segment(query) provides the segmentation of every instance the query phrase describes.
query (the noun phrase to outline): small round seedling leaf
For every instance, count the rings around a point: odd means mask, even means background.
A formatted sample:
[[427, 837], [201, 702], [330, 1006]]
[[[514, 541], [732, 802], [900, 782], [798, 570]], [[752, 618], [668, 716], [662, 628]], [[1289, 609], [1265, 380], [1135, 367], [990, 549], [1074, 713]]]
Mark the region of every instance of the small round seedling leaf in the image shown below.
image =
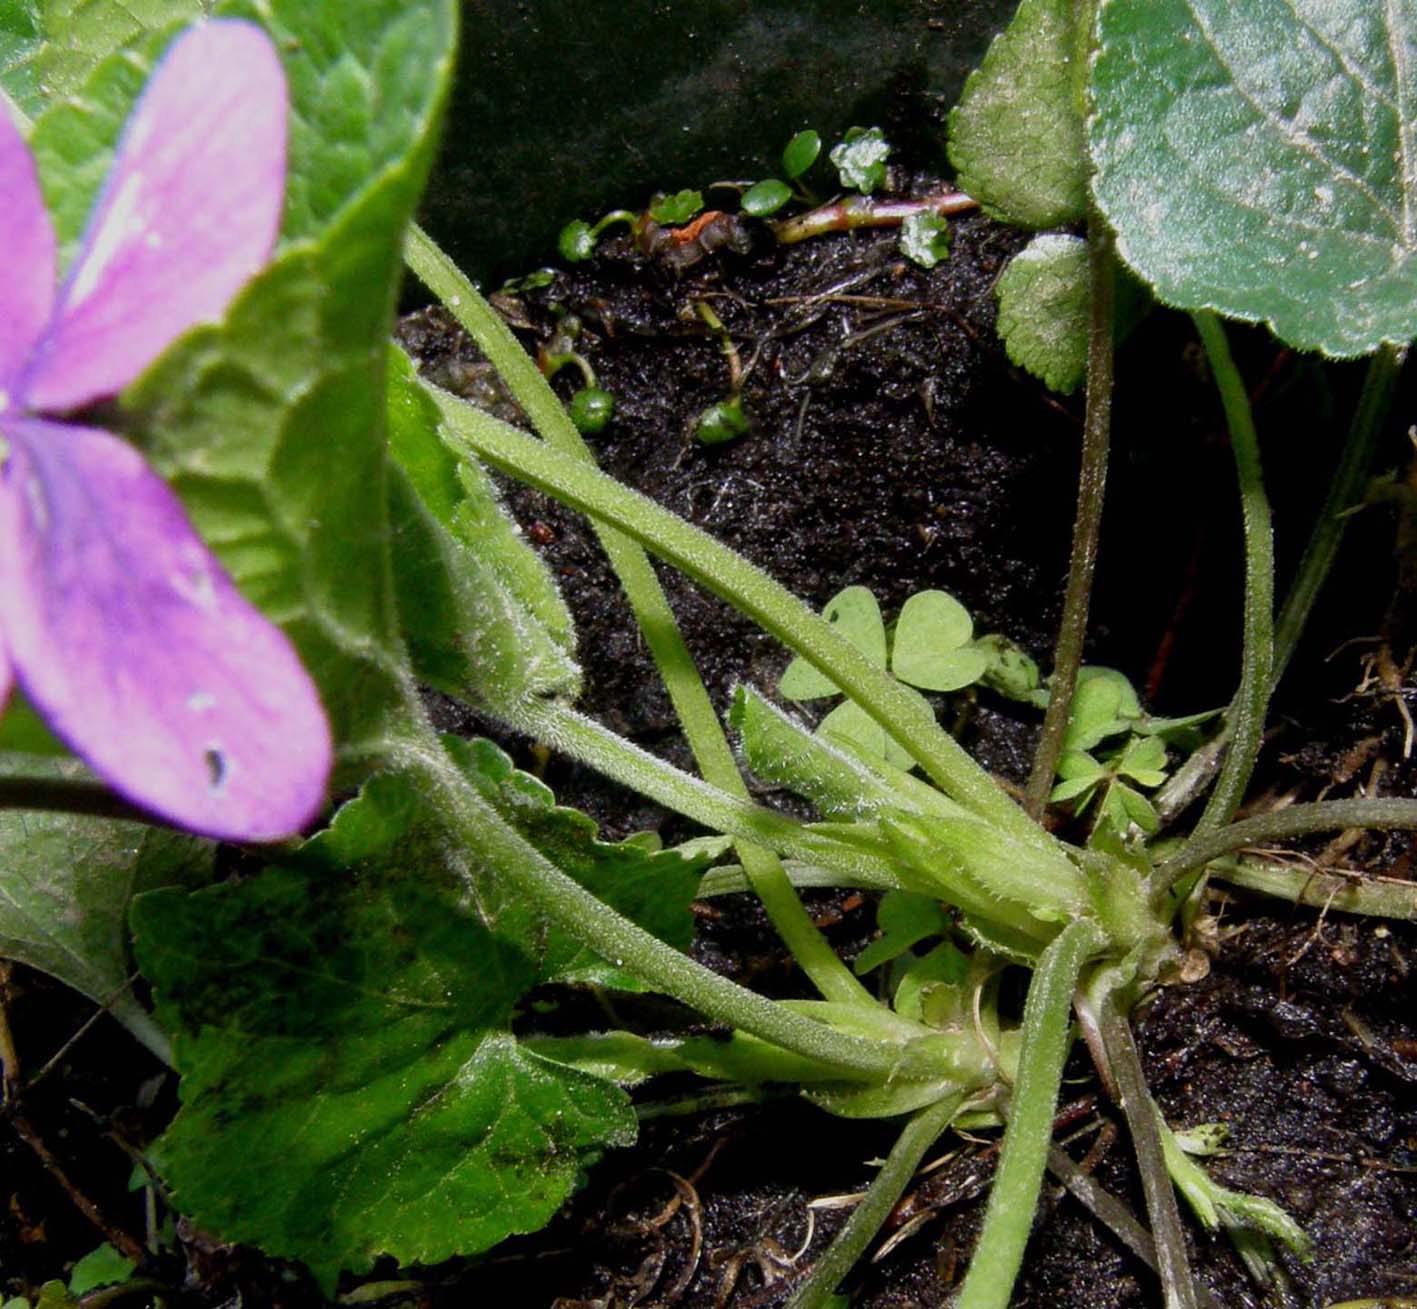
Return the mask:
[[583, 387], [575, 392], [568, 405], [568, 411], [577, 429], [583, 434], [592, 435], [599, 433], [608, 425], [613, 414], [614, 396], [600, 387]]
[[837, 168], [841, 185], [868, 195], [885, 181], [885, 162], [892, 150], [880, 127], [865, 128], [853, 127], [846, 132], [844, 139], [831, 150], [830, 159]]
[[[887, 656], [886, 634], [878, 602], [869, 589], [862, 586], [852, 586], [844, 589], [829, 601], [823, 610], [823, 617], [874, 664], [885, 668]], [[839, 687], [800, 656], [789, 664], [778, 685], [779, 694], [789, 700], [807, 700], [840, 693]]]
[[757, 183], [742, 196], [741, 206], [743, 211], [754, 217], [764, 217], [777, 211], [791, 199], [792, 191], [786, 183], [776, 178], [767, 178]]
[[957, 173], [958, 185], [994, 216], [1019, 226], [1040, 229], [1080, 220], [1086, 212], [1086, 175], [1081, 86], [1086, 67], [1085, 46], [1075, 28], [1073, 0], [1023, 0], [1009, 27], [992, 44], [979, 68], [968, 77], [959, 105], [952, 111], [948, 123], [949, 157]]
[[657, 223], [668, 225], [676, 225], [686, 223], [704, 208], [703, 196], [699, 191], [687, 189], [671, 195], [658, 197], [649, 207], [650, 216]]
[[1417, 10], [1411, 3], [1335, 0], [1235, 4], [1230, 0], [1109, 0], [1101, 6], [1090, 137], [1097, 200], [1117, 234], [1119, 252], [1167, 304], [1266, 322], [1289, 344], [1339, 357], [1366, 354], [1383, 342], [1407, 343], [1417, 334]]
[[781, 159], [784, 172], [789, 179], [796, 179], [806, 172], [819, 157], [822, 145], [820, 135], [814, 130], [808, 129], [795, 134], [784, 149]]
[[589, 223], [578, 219], [564, 225], [558, 237], [558, 250], [562, 258], [569, 262], [579, 262], [589, 259], [594, 253], [596, 242]]
[[990, 654], [969, 644], [973, 628], [972, 620], [966, 609], [956, 600], [943, 591], [931, 590], [917, 593], [906, 600], [896, 625], [891, 660], [891, 669], [898, 678], [914, 686], [933, 691], [953, 691], [979, 680], [990, 664]]
[[926, 211], [910, 215], [903, 220], [900, 243], [901, 251], [915, 263], [927, 269], [932, 268], [949, 255], [949, 230], [947, 221], [941, 216], [932, 212]]
[[747, 434], [751, 428], [740, 397], [733, 397], [713, 403], [703, 410], [696, 421], [693, 434], [696, 440], [705, 445], [718, 445], [733, 441]]

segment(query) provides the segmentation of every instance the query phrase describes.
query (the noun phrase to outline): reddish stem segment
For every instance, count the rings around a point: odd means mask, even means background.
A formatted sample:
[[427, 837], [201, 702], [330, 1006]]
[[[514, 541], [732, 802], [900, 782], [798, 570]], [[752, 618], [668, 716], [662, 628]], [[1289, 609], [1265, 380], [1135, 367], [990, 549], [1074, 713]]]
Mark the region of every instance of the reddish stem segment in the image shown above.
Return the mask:
[[850, 196], [773, 225], [773, 231], [780, 244], [788, 244], [832, 232], [849, 231], [859, 227], [878, 227], [898, 225], [911, 216], [926, 212], [947, 216], [973, 211], [979, 207], [978, 201], [965, 193], [954, 190], [947, 190], [913, 200], [874, 200], [866, 196]]

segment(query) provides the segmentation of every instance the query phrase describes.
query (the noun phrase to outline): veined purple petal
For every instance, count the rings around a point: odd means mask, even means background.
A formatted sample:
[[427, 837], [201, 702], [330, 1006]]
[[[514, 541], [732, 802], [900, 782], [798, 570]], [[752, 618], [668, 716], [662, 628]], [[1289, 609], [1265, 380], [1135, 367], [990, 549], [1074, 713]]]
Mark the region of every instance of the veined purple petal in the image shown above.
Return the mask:
[[122, 795], [181, 827], [226, 840], [266, 841], [294, 834], [322, 808], [331, 760], [331, 735], [316, 691], [287, 638], [244, 598], [193, 530], [177, 498], [131, 446], [104, 431], [35, 419], [8, 419], [3, 426], [11, 452], [0, 472], [0, 624], [20, 685], [56, 733]]
[[173, 340], [195, 324], [220, 318], [236, 292], [269, 259], [283, 209], [288, 99], [283, 71], [268, 36], [253, 24], [226, 19], [203, 24], [178, 37], [159, 64], [124, 129], [117, 156], [75, 262], [60, 293], [52, 327], [34, 354], [21, 387], [26, 408], [58, 414], [115, 394], [135, 378]]
[[32, 154], [0, 101], [0, 253], [4, 260], [4, 272], [0, 284], [0, 412], [13, 405], [14, 397], [5, 394], [17, 380], [16, 374], [51, 317], [56, 275], [55, 237], [41, 192]]

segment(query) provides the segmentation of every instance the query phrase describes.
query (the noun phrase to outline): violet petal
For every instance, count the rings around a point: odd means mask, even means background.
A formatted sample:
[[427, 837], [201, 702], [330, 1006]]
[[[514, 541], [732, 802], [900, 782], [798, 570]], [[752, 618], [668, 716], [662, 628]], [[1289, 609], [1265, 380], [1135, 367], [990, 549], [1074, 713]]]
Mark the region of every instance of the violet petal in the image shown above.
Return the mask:
[[20, 685], [57, 734], [122, 795], [185, 829], [229, 840], [270, 841], [296, 833], [322, 808], [331, 760], [330, 733], [316, 690], [285, 635], [240, 595], [220, 564], [197, 537], [175, 495], [131, 446], [102, 430], [14, 417], [3, 423], [11, 454], [0, 472], [0, 621]]
[[[5, 272], [0, 297], [0, 394], [15, 382], [17, 372], [51, 318], [56, 270], [55, 236], [41, 193], [33, 157], [4, 107], [0, 103], [0, 251], [4, 252]], [[14, 404], [14, 396], [0, 397], [0, 412]]]
[[284, 74], [270, 40], [258, 26], [227, 19], [198, 25], [178, 38], [160, 62], [125, 127], [114, 164], [60, 295], [52, 326], [36, 350], [21, 386], [26, 408], [52, 413], [71, 411], [120, 392], [179, 335], [198, 323], [219, 319], [238, 290], [266, 263], [277, 234], [283, 206], [288, 99]]

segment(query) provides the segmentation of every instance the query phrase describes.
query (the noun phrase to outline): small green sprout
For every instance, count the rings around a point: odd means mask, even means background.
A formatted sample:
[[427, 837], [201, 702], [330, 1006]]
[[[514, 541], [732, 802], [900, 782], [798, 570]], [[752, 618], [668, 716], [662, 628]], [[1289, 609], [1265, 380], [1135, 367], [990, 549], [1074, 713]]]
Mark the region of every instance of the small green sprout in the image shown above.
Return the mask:
[[622, 223], [632, 226], [638, 221], [638, 216], [630, 211], [620, 209], [609, 212], [593, 225], [579, 219], [571, 221], [562, 228], [557, 241], [558, 253], [568, 262], [579, 262], [587, 260], [593, 255], [600, 236], [611, 226]]
[[808, 171], [820, 155], [822, 147], [820, 135], [814, 130], [808, 129], [794, 135], [782, 152], [781, 160], [784, 172], [788, 179], [795, 181]]
[[844, 139], [831, 150], [829, 157], [838, 170], [841, 185], [868, 195], [884, 182], [886, 175], [885, 162], [892, 150], [880, 127], [865, 128], [853, 127], [846, 132]]
[[[111, 1287], [115, 1296], [127, 1294], [117, 1290], [132, 1279], [137, 1264], [109, 1244], [103, 1244], [77, 1260], [71, 1269], [68, 1284], [58, 1280], [51, 1280], [40, 1286], [37, 1297], [33, 1301], [27, 1296], [19, 1296], [0, 1302], [0, 1309], [78, 1309], [82, 1303], [89, 1303], [89, 1293]], [[96, 1304], [107, 1297], [94, 1296], [92, 1302]]]
[[591, 224], [583, 220], [577, 219], [566, 224], [559, 233], [557, 247], [562, 258], [569, 262], [579, 262], [589, 259], [594, 252], [596, 240]]
[[777, 178], [766, 178], [752, 186], [742, 197], [741, 205], [743, 212], [755, 217], [765, 217], [781, 209], [793, 196], [793, 191], [786, 183]]
[[766, 217], [778, 211], [795, 197], [808, 203], [815, 203], [814, 197], [799, 180], [817, 159], [821, 151], [821, 137], [814, 131], [809, 129], [795, 134], [782, 152], [781, 160], [783, 171], [788, 181], [773, 177], [763, 179], [750, 188], [742, 197], [742, 211], [754, 217]]
[[593, 435], [602, 431], [609, 424], [614, 408], [614, 396], [598, 386], [586, 386], [574, 393], [568, 405], [568, 411], [574, 424], [582, 434]]
[[551, 284], [557, 275], [555, 270], [547, 267], [541, 267], [521, 277], [506, 280], [500, 288], [500, 293], [506, 295], [516, 295], [524, 292], [541, 288]]
[[939, 215], [928, 211], [922, 211], [908, 216], [903, 220], [900, 241], [900, 247], [903, 254], [921, 267], [930, 269], [947, 257], [949, 252], [949, 229], [946, 220]]
[[650, 216], [656, 223], [673, 226], [686, 223], [704, 209], [704, 199], [701, 191], [686, 189], [671, 195], [657, 195], [650, 205], [648, 211]]
[[695, 423], [693, 437], [703, 445], [715, 445], [728, 443], [748, 434], [750, 425], [740, 397], [736, 395], [712, 404], [702, 411]]
[[561, 320], [552, 336], [541, 348], [538, 355], [538, 364], [544, 376], [551, 378], [566, 365], [574, 365], [582, 375], [585, 385], [574, 393], [568, 405], [568, 411], [576, 428], [584, 434], [593, 435], [603, 430], [613, 415], [614, 399], [610, 393], [599, 386], [593, 369], [588, 360], [574, 348], [581, 333], [581, 322], [575, 315], [567, 315]]
[[[1114, 669], [1092, 666], [1080, 670], [1057, 770], [1058, 781], [1049, 798], [1055, 803], [1073, 802], [1073, 813], [1080, 815], [1099, 800], [1094, 833], [1105, 827], [1122, 836], [1134, 826], [1151, 835], [1159, 829], [1159, 818], [1153, 804], [1135, 788], [1160, 786], [1167, 777], [1166, 742], [1179, 743], [1190, 736], [1197, 725], [1214, 715], [1210, 712], [1174, 719], [1151, 718], [1143, 713], [1137, 693], [1125, 675]], [[1124, 740], [1101, 752], [1097, 748], [1106, 740], [1125, 736]]]
[[[901, 681], [922, 690], [954, 692], [979, 681], [991, 665], [992, 651], [973, 642], [973, 621], [963, 605], [943, 591], [927, 590], [908, 597], [890, 634], [884, 624], [878, 602], [868, 588], [853, 585], [836, 595], [823, 610], [823, 616], [874, 664], [887, 668]], [[819, 736], [841, 740], [867, 756], [909, 769], [915, 762], [867, 713], [849, 699], [829, 712], [816, 729]], [[840, 694], [836, 685], [800, 657], [790, 663], [779, 681], [778, 692], [788, 700], [809, 700]]]
[[1159, 786], [1166, 779], [1166, 752], [1164, 743], [1158, 737], [1132, 737], [1121, 749], [1098, 757], [1083, 751], [1065, 751], [1059, 759], [1057, 774], [1060, 780], [1051, 793], [1051, 800], [1056, 803], [1073, 800], [1076, 814], [1082, 814], [1097, 796], [1102, 796], [1097, 821], [1109, 825], [1115, 832], [1124, 833], [1134, 824], [1149, 835], [1159, 829], [1159, 818], [1152, 803], [1124, 779], [1150, 789]]
[[1006, 698], [1031, 704], [1038, 708], [1047, 708], [1048, 692], [1042, 688], [1042, 680], [1038, 665], [1021, 647], [1000, 634], [988, 634], [977, 639], [976, 646], [987, 654], [990, 662], [981, 679], [982, 685]]

